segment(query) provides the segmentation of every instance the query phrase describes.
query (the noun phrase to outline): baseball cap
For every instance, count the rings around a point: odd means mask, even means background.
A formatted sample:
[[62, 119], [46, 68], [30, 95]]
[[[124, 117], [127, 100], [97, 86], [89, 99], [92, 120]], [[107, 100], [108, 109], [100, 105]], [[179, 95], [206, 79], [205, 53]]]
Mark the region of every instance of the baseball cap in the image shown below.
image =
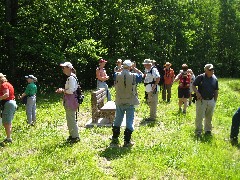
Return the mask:
[[65, 67], [67, 67], [71, 69], [73, 68], [73, 65], [69, 62], [63, 62], [65, 63], [61, 63], [60, 66]]

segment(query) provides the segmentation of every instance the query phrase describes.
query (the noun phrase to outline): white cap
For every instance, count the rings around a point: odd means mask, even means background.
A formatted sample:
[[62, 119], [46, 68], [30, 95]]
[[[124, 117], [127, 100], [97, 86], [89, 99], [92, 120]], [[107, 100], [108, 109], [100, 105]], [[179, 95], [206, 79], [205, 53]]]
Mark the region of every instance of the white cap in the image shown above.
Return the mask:
[[132, 65], [132, 64], [131, 60], [125, 60], [123, 63], [123, 65], [127, 65], [129, 67], [133, 66]]
[[206, 64], [204, 68], [204, 70], [209, 70], [214, 69], [213, 65], [211, 64]]
[[35, 80], [33, 81], [37, 81], [37, 78], [36, 77], [32, 75], [29, 75], [24, 77], [28, 79], [29, 78]]
[[67, 67], [71, 69], [73, 68], [73, 65], [69, 62], [63, 62], [65, 63], [60, 64], [60, 66], [65, 67]]

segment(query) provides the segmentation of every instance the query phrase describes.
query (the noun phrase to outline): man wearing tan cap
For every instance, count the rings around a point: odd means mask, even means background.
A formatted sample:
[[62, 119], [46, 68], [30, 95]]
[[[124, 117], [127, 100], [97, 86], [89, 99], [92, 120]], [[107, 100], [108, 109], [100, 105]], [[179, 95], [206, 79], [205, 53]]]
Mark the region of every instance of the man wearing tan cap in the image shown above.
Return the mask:
[[[212, 64], [206, 64], [204, 68], [205, 73], [198, 75], [193, 83], [192, 87], [197, 96], [196, 108], [196, 112], [195, 127], [196, 127], [195, 132], [198, 138], [199, 136], [200, 138], [203, 128], [202, 122], [204, 117], [204, 127], [205, 135], [211, 135], [212, 127], [212, 119], [214, 111], [214, 110], [218, 96], [218, 89], [219, 89], [218, 85], [218, 81], [215, 75], [214, 74], [214, 68]], [[195, 87], [198, 86], [198, 89]]]
[[160, 77], [159, 73], [157, 69], [152, 67], [152, 61], [149, 59], [145, 59], [143, 63], [142, 64], [144, 65], [145, 69], [145, 78], [144, 80], [145, 90], [147, 93], [147, 102], [150, 108], [150, 118], [146, 119], [146, 120], [150, 121], [154, 121], [156, 120], [156, 116], [158, 100], [158, 94], [160, 89], [159, 85]]

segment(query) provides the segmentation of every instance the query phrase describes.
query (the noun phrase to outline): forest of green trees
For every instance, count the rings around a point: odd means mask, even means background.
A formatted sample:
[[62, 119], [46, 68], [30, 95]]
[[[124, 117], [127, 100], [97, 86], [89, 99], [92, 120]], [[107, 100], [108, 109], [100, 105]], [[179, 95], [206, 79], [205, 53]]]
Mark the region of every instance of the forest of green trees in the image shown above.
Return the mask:
[[5, 0], [0, 2], [0, 16], [1, 20], [0, 29], [0, 72], [4, 73], [17, 89], [21, 89], [26, 74], [33, 74], [38, 77], [40, 89], [43, 91], [55, 88], [65, 81], [59, 66], [59, 62], [68, 61], [73, 63], [84, 88], [96, 88], [95, 71], [100, 56], [109, 61], [106, 66], [108, 74], [112, 74], [116, 59], [130, 59], [136, 61], [139, 67], [143, 69], [141, 64], [145, 58], [155, 59], [162, 66], [166, 61], [170, 61], [177, 73], [182, 63], [187, 63], [196, 75], [202, 72], [205, 63], [212, 63], [215, 67], [215, 72], [218, 77], [239, 77], [240, 69], [240, 0], [134, 0], [28, 0]]

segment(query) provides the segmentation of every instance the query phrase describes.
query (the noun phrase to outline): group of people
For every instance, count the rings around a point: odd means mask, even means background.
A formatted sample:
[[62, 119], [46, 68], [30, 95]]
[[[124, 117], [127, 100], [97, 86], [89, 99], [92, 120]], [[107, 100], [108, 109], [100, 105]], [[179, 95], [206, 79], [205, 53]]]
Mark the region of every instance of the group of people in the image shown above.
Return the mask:
[[[214, 73], [214, 69], [212, 64], [206, 64], [204, 68], [204, 73], [195, 78], [192, 70], [188, 68], [187, 64], [182, 64], [182, 69], [176, 77], [174, 71], [171, 67], [171, 63], [166, 62], [161, 72], [156, 66], [156, 62], [150, 59], [145, 59], [142, 64], [143, 64], [145, 69], [143, 73], [136, 68], [136, 64], [133, 64], [130, 60], [126, 60], [122, 63], [121, 58], [116, 61], [117, 65], [114, 69], [115, 74], [114, 77], [114, 84], [116, 91], [116, 98], [115, 102], [116, 106], [116, 116], [113, 125], [112, 132], [113, 130], [112, 142], [111, 144], [117, 145], [119, 142], [118, 138], [120, 133], [120, 127], [125, 111], [126, 113], [126, 121], [127, 125], [124, 134], [124, 146], [132, 145], [131, 141], [130, 141], [133, 130], [134, 108], [139, 102], [136, 90], [136, 86], [141, 80], [143, 77], [145, 87], [146, 97], [150, 110], [150, 116], [145, 120], [150, 121], [155, 121], [157, 117], [157, 113], [158, 95], [162, 84], [162, 99], [167, 102], [170, 102], [172, 83], [179, 81], [178, 91], [179, 105], [179, 111], [185, 114], [187, 107], [191, 102], [191, 99], [188, 104], [188, 100], [191, 96], [192, 92], [196, 93], [197, 98], [196, 107], [195, 133], [199, 138], [204, 130], [206, 135], [210, 135], [212, 130], [212, 118], [218, 95], [218, 81]], [[111, 100], [109, 90], [106, 82], [109, 78], [104, 68], [107, 62], [105, 59], [99, 59], [99, 66], [96, 71], [96, 75], [98, 83], [98, 88], [105, 88], [108, 94], [108, 100]], [[164, 82], [160, 85], [161, 77], [162, 74]], [[204, 128], [202, 124], [204, 118]]]
[[[14, 88], [11, 83], [9, 83], [5, 75], [1, 73], [0, 74], [0, 100], [1, 110], [0, 108], [1, 113], [2, 123], [5, 129], [6, 134], [6, 138], [1, 142], [1, 146], [3, 146], [8, 143], [12, 143], [11, 132], [12, 134], [12, 121], [14, 117], [15, 112], [17, 108], [17, 105], [15, 99]], [[38, 79], [32, 75], [25, 76], [26, 80], [27, 80], [28, 84], [25, 91], [24, 92], [20, 97], [21, 99], [26, 98], [26, 110], [27, 120], [28, 124], [34, 125], [36, 121], [36, 99], [37, 87], [35, 83]]]
[[[147, 121], [155, 121], [157, 117], [157, 113], [158, 95], [162, 84], [162, 100], [170, 103], [172, 83], [179, 81], [178, 91], [179, 105], [179, 110], [186, 114], [187, 100], [189, 98], [192, 90], [197, 96], [196, 105], [195, 133], [197, 137], [201, 136], [204, 131], [206, 135], [211, 135], [212, 127], [212, 119], [218, 96], [218, 81], [214, 73], [214, 68], [212, 64], [206, 64], [204, 67], [204, 73], [197, 76], [196, 79], [191, 69], [185, 64], [182, 65], [182, 69], [176, 77], [174, 71], [171, 67], [171, 63], [166, 62], [161, 72], [154, 64], [155, 62], [149, 59], [145, 59], [142, 63], [145, 69], [143, 72], [136, 68], [136, 63], [129, 60], [122, 61], [121, 59], [117, 59], [117, 65], [114, 69], [114, 86], [116, 90], [115, 105], [116, 103], [116, 112], [112, 127], [112, 137], [111, 146], [119, 146], [119, 141], [120, 129], [125, 112], [126, 114], [126, 128], [124, 132], [124, 147], [132, 146], [131, 136], [134, 129], [134, 118], [135, 106], [139, 104], [137, 89], [137, 84], [144, 80], [145, 89], [147, 96], [147, 102], [150, 108], [150, 115]], [[76, 92], [79, 85], [75, 70], [73, 66], [70, 62], [65, 62], [60, 65], [64, 74], [68, 76], [64, 88], [58, 88], [55, 93], [63, 93], [63, 103], [66, 114], [67, 125], [69, 132], [68, 142], [75, 143], [80, 141], [79, 132], [75, 114], [79, 106], [76, 96]], [[0, 95], [2, 114], [1, 112], [2, 122], [6, 132], [6, 139], [2, 142], [7, 143], [12, 143], [11, 134], [13, 117], [17, 107], [15, 99], [13, 86], [7, 81], [6, 76], [0, 73]], [[21, 98], [27, 97], [26, 111], [28, 124], [34, 125], [36, 121], [36, 99], [37, 87], [35, 83], [38, 79], [32, 75], [25, 76], [28, 83], [27, 87]], [[109, 78], [104, 68], [107, 61], [101, 58], [99, 61], [99, 66], [96, 70], [97, 88], [105, 88], [107, 93], [107, 100], [111, 102], [111, 95], [106, 82]], [[232, 144], [237, 144], [240, 122], [240, 108], [233, 117], [230, 138]], [[160, 84], [162, 71], [164, 82]], [[202, 123], [204, 118], [204, 128]], [[183, 110], [181, 108], [184, 103]]]

